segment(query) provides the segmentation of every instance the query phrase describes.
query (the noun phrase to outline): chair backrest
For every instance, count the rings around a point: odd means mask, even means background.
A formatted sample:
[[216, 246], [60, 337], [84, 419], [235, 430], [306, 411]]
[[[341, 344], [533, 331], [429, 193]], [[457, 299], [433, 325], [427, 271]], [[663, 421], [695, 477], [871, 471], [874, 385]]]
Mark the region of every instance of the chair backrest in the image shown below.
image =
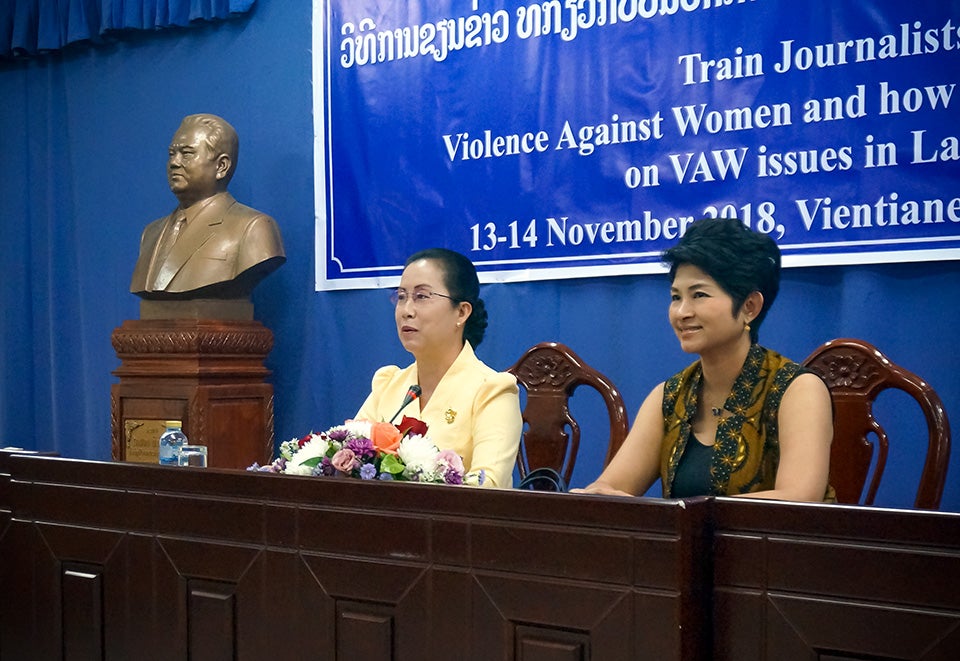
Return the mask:
[[[513, 374], [526, 392], [526, 402], [523, 412], [524, 427], [517, 463], [521, 478], [537, 468], [548, 467], [557, 471], [569, 485], [580, 445], [581, 435], [580, 425], [572, 416], [568, 401], [579, 386], [589, 386], [598, 391], [606, 406], [609, 419], [609, 434], [604, 466], [610, 461], [624, 441], [629, 430], [626, 411], [622, 397], [616, 388], [605, 376], [584, 363], [582, 359], [567, 346], [554, 342], [544, 342], [531, 347], [508, 371]], [[590, 434], [589, 439], [600, 435]]]
[[[816, 350], [804, 361], [804, 365], [821, 376], [830, 390], [834, 407], [834, 436], [831, 452], [830, 481], [841, 503], [872, 505], [886, 464], [888, 449], [888, 434], [873, 416], [873, 405], [879, 393], [889, 388], [899, 389], [910, 395], [919, 405], [925, 417], [928, 430], [928, 447], [914, 506], [918, 508], [939, 509], [947, 471], [950, 445], [949, 423], [940, 398], [930, 386], [917, 375], [894, 364], [873, 345], [859, 339], [841, 338], [827, 342]], [[874, 452], [874, 436], [876, 440], [877, 457], [868, 488], [864, 492]]]

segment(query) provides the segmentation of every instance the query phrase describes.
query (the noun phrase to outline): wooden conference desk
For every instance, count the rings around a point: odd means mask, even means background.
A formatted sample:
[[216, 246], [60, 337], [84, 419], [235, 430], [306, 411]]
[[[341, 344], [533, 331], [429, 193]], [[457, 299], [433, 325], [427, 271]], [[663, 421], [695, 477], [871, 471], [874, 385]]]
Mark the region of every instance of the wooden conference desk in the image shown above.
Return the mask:
[[330, 479], [299, 478], [211, 469], [192, 469], [0, 455], [0, 659], [304, 659], [379, 660], [518, 659], [542, 661], [665, 659], [960, 659], [960, 515], [704, 499], [685, 501], [633, 500]]

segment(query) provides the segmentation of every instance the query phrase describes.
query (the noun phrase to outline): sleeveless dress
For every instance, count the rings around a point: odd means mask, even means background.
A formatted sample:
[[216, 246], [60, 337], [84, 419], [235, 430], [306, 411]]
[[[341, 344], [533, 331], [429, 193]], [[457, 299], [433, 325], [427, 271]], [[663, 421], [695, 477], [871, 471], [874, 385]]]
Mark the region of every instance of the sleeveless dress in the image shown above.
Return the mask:
[[[780, 455], [778, 437], [778, 411], [785, 389], [799, 375], [808, 371], [802, 366], [769, 349], [753, 343], [724, 407], [732, 415], [719, 419], [710, 464], [710, 483], [707, 495], [722, 496], [773, 489]], [[702, 378], [701, 361], [697, 361], [665, 382], [663, 399], [664, 439], [661, 448], [661, 478], [664, 497], [670, 499], [677, 470], [688, 444], [698, 442], [692, 435], [693, 419], [696, 415]]]

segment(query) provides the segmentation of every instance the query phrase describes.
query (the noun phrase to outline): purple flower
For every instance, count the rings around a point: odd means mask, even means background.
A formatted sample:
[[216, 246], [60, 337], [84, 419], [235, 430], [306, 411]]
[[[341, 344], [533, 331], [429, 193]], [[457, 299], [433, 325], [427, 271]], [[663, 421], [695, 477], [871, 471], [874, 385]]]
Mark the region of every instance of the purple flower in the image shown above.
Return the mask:
[[378, 478], [382, 481], [390, 481], [394, 480], [394, 478], [392, 474], [388, 473], [381, 473]]
[[462, 459], [457, 453], [448, 449], [438, 452], [436, 459], [437, 464], [444, 466], [449, 470], [454, 470], [462, 473], [465, 469]]
[[285, 466], [285, 460], [279, 459], [273, 462], [272, 464], [262, 465], [256, 462], [247, 468], [246, 470], [254, 472], [262, 472], [277, 473], [282, 472], [282, 470]]
[[451, 485], [459, 485], [463, 484], [463, 474], [451, 467], [446, 470], [444, 474], [444, 480], [446, 484]]
[[360, 469], [360, 478], [367, 480], [375, 478], [377, 474], [377, 470], [374, 464], [363, 464]]
[[321, 461], [320, 467], [321, 469], [321, 474], [325, 476], [333, 476], [336, 472], [336, 470], [329, 458], [325, 457]]
[[362, 458], [372, 458], [376, 456], [376, 450], [371, 439], [359, 437], [349, 438], [344, 444], [343, 447], [354, 452], [357, 457]]

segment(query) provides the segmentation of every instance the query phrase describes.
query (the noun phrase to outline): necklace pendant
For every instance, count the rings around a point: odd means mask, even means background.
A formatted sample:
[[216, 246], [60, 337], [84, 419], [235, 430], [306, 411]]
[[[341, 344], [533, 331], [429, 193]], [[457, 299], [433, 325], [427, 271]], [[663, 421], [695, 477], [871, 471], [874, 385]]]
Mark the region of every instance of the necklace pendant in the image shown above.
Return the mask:
[[711, 410], [713, 416], [716, 417], [720, 417], [723, 412], [723, 409], [719, 407], [712, 407]]

